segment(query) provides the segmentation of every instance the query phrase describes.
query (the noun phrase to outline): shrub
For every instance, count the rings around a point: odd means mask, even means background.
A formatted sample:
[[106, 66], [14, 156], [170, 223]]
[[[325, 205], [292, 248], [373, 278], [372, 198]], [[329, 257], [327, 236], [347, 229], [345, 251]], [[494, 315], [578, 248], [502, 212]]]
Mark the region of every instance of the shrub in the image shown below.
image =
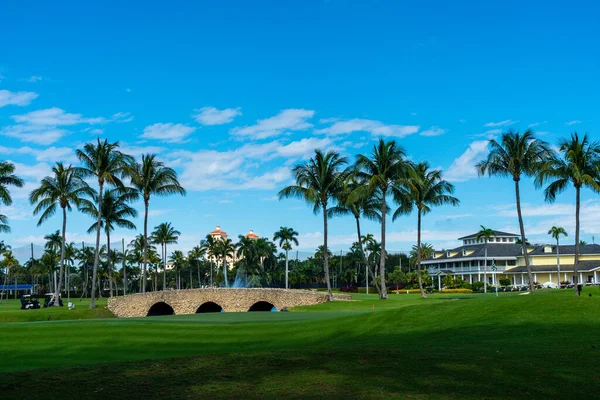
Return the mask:
[[392, 293], [397, 294], [411, 294], [420, 293], [420, 289], [402, 289], [400, 290], [392, 290]]
[[354, 286], [350, 286], [348, 287], [340, 287], [339, 290], [341, 292], [353, 293], [357, 293], [359, 292], [359, 288]]
[[512, 282], [511, 281], [509, 278], [503, 278], [499, 279], [500, 286], [510, 286]]
[[480, 291], [482, 290], [484, 286], [484, 282], [478, 281], [474, 282], [471, 286], [472, 286], [472, 290], [475, 291]]
[[464, 294], [469, 293], [473, 293], [473, 290], [464, 288], [458, 288], [454, 289], [443, 289], [439, 292], [442, 293], [462, 293]]

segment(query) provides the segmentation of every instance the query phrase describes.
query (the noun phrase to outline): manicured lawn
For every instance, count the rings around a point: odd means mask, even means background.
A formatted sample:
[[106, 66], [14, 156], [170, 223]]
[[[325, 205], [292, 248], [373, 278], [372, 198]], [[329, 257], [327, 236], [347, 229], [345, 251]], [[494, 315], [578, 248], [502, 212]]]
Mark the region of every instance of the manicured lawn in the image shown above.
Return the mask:
[[[94, 319], [97, 318], [113, 318], [114, 316], [106, 309], [107, 299], [103, 298], [96, 300], [96, 309], [89, 311], [89, 299], [71, 299], [75, 306], [74, 310], [68, 310], [66, 298], [64, 301], [64, 307], [55, 307], [43, 308], [42, 304], [40, 309], [32, 310], [20, 310], [21, 305], [20, 300], [10, 299], [8, 303], [4, 300], [3, 304], [0, 304], [0, 323], [7, 322], [20, 322], [43, 321], [66, 320]], [[39, 301], [43, 304], [43, 298]]]
[[424, 301], [416, 295], [395, 295], [387, 301], [378, 301], [375, 296], [355, 295], [356, 301], [334, 303], [302, 308], [289, 313], [227, 313], [133, 319], [104, 319], [23, 323], [0, 323], [0, 393], [7, 396], [24, 395], [48, 398], [266, 398], [432, 398], [593, 398], [600, 388], [597, 372], [600, 356], [600, 290], [587, 288], [583, 296], [575, 299], [569, 291], [542, 291], [535, 296], [503, 295], [499, 297], [475, 295], [434, 296]]

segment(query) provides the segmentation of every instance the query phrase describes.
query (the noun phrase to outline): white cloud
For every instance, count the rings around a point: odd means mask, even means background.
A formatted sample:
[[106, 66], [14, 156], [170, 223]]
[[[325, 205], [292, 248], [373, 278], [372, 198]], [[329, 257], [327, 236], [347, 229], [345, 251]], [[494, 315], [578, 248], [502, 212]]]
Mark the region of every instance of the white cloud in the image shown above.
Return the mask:
[[187, 136], [194, 132], [197, 129], [183, 124], [163, 123], [155, 123], [155, 124], [145, 127], [141, 137], [147, 139], [154, 139], [172, 143], [179, 143], [185, 140]]
[[51, 168], [49, 164], [45, 163], [40, 163], [33, 165], [28, 165], [11, 161], [15, 166], [15, 174], [24, 179], [28, 178], [32, 180], [38, 181], [47, 176], [51, 173]]
[[33, 92], [11, 92], [7, 90], [0, 90], [0, 107], [8, 105], [25, 106], [30, 105], [31, 101], [38, 97], [38, 94]]
[[246, 137], [254, 139], [262, 139], [281, 135], [289, 131], [301, 131], [311, 128], [313, 125], [306, 120], [312, 118], [315, 112], [313, 110], [297, 109], [285, 109], [278, 114], [272, 117], [266, 119], [258, 120], [255, 125], [233, 128], [230, 132], [234, 136]]
[[2, 213], [7, 216], [11, 220], [28, 220], [33, 218], [32, 213], [32, 209], [26, 205], [19, 202], [19, 204], [15, 203], [14, 205], [10, 206], [2, 206]]
[[348, 134], [354, 132], [368, 132], [377, 137], [381, 136], [390, 137], [396, 137], [400, 138], [418, 132], [420, 126], [410, 125], [387, 125], [375, 120], [361, 119], [350, 119], [352, 120], [338, 121], [333, 123], [330, 127], [317, 130], [317, 133], [332, 135]]
[[437, 136], [442, 135], [448, 131], [444, 129], [442, 129], [438, 126], [432, 126], [430, 129], [420, 132], [420, 135], [423, 136]]
[[15, 138], [23, 142], [34, 143], [41, 145], [49, 145], [59, 140], [66, 135], [70, 133], [66, 130], [54, 127], [44, 126], [39, 126], [24, 124], [16, 125], [6, 127], [0, 130], [0, 135], [11, 137]]
[[156, 146], [138, 146], [128, 145], [124, 143], [121, 146], [121, 151], [125, 153], [134, 157], [142, 156], [140, 155], [145, 154], [158, 154], [164, 151], [165, 149], [164, 147]]
[[266, 162], [273, 162], [277, 159], [283, 159], [286, 165], [291, 161], [306, 158], [313, 154], [314, 149], [322, 147], [332, 148], [334, 142], [328, 138], [306, 138], [301, 140], [285, 144], [278, 141], [256, 144], [247, 144], [239, 148], [227, 151], [201, 150], [196, 152], [186, 151], [178, 151], [168, 154], [167, 157], [181, 162], [182, 172], [180, 176], [183, 186], [190, 190], [202, 191], [215, 189], [228, 190], [251, 189], [274, 189], [290, 178], [290, 172], [288, 167], [279, 165], [269, 166], [268, 172], [260, 173], [254, 173]]
[[231, 123], [235, 117], [241, 115], [240, 107], [234, 108], [227, 108], [219, 111], [216, 107], [207, 106], [196, 110], [199, 114], [193, 115], [197, 122], [203, 125], [219, 125], [224, 124]]
[[313, 155], [315, 149], [333, 149], [333, 141], [328, 138], [316, 138], [305, 138], [282, 146], [276, 149], [277, 155], [290, 158], [296, 157], [307, 158]]
[[12, 119], [20, 123], [24, 123], [32, 125], [44, 126], [64, 126], [80, 124], [93, 124], [107, 122], [104, 118], [100, 117], [94, 118], [84, 118], [81, 114], [73, 113], [67, 113], [63, 110], [57, 107], [51, 107], [53, 108], [33, 111], [26, 114], [12, 116]]
[[581, 121], [579, 120], [571, 120], [573, 121], [566, 122], [565, 125], [570, 126], [572, 125], [581, 123]]
[[528, 127], [531, 128], [544, 124], [548, 123], [546, 122], [548, 121], [544, 121], [542, 122], [537, 122], [529, 124]]
[[5, 154], [9, 155], [20, 154], [31, 155], [35, 157], [36, 161], [42, 161], [53, 162], [59, 160], [66, 162], [76, 162], [77, 160], [73, 149], [66, 147], [51, 147], [43, 149], [36, 149], [26, 146], [19, 148], [11, 148], [0, 146], [0, 154]]
[[483, 159], [487, 153], [488, 149], [488, 140], [480, 140], [472, 142], [467, 150], [462, 155], [455, 159], [445, 174], [445, 178], [449, 181], [460, 182], [468, 180], [477, 177], [477, 173], [475, 165]]
[[90, 134], [97, 135], [102, 135], [104, 132], [104, 130], [100, 128], [96, 128], [89, 130]]
[[496, 122], [489, 122], [484, 125], [486, 127], [494, 127], [507, 126], [512, 125], [520, 121], [506, 120], [502, 120], [504, 121]]
[[484, 137], [488, 139], [494, 139], [498, 134], [502, 133], [502, 130], [500, 129], [491, 129], [479, 134], [473, 135], [475, 137]]
[[30, 83], [35, 83], [43, 80], [41, 76], [34, 75], [24, 80]]
[[133, 116], [132, 117], [130, 112], [120, 112], [113, 114], [110, 120], [119, 123], [124, 123], [133, 121], [134, 117]]

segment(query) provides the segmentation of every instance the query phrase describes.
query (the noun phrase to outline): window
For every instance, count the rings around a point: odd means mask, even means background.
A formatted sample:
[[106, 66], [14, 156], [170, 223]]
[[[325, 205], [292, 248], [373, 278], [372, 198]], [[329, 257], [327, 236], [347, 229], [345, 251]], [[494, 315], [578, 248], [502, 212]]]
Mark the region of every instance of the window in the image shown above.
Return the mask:
[[516, 264], [516, 260], [508, 260], [507, 263], [508, 266], [515, 266]]
[[514, 238], [510, 237], [512, 238], [509, 238], [509, 242], [514, 242]]
[[502, 238], [502, 242], [507, 242], [507, 238]]
[[493, 242], [496, 240], [494, 238], [490, 238], [489, 241], [489, 242]]

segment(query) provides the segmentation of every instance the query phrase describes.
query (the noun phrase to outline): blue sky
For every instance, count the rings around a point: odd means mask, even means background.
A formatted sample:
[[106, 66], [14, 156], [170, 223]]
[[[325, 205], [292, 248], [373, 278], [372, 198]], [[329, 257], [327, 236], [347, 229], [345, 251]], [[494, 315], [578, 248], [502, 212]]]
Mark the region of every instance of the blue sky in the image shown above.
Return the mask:
[[[150, 226], [169, 220], [182, 232], [180, 247], [188, 250], [218, 224], [234, 237], [251, 229], [269, 238], [279, 226], [291, 226], [300, 232], [300, 249], [313, 250], [322, 240], [321, 218], [298, 201], [276, 201], [277, 190], [290, 183], [290, 167], [310, 156], [314, 147], [337, 149], [353, 160], [357, 152], [369, 152], [379, 136], [398, 140], [414, 161], [429, 161], [455, 183], [461, 207], [437, 209], [424, 220], [424, 240], [445, 248], [457, 244], [454, 238], [476, 231], [480, 225], [517, 232], [512, 181], [476, 177], [473, 165], [485, 156], [486, 140], [509, 128], [523, 130], [531, 127], [552, 144], [575, 129], [598, 139], [599, 47], [598, 6], [591, 2], [455, 2], [450, 6], [447, 2], [329, 1], [193, 2], [62, 2], [58, 5], [42, 2], [3, 1], [0, 18], [0, 159], [12, 160], [27, 183], [23, 190], [14, 190], [15, 204], [0, 211], [10, 217], [13, 234], [1, 238], [14, 246], [42, 242], [43, 235], [60, 227], [58, 217], [38, 228], [25, 197], [56, 160], [75, 162], [73, 149], [99, 136], [121, 141], [124, 150], [138, 156], [144, 152], [154, 152], [178, 171], [189, 195], [152, 200]], [[563, 225], [573, 237], [573, 192], [562, 194], [555, 205], [547, 205], [529, 181], [522, 182], [527, 235], [536, 242], [548, 241], [547, 231], [553, 224]], [[413, 215], [390, 224], [388, 243], [392, 250], [407, 250], [414, 243], [416, 222]], [[587, 242], [600, 232], [599, 197], [585, 191], [582, 234]], [[351, 218], [335, 218], [329, 225], [333, 249], [347, 248], [356, 236]], [[85, 231], [92, 221], [74, 212], [69, 215], [69, 239], [91, 241]], [[131, 239], [135, 232], [118, 230], [113, 237]], [[365, 222], [365, 232], [378, 233], [378, 226]]]

